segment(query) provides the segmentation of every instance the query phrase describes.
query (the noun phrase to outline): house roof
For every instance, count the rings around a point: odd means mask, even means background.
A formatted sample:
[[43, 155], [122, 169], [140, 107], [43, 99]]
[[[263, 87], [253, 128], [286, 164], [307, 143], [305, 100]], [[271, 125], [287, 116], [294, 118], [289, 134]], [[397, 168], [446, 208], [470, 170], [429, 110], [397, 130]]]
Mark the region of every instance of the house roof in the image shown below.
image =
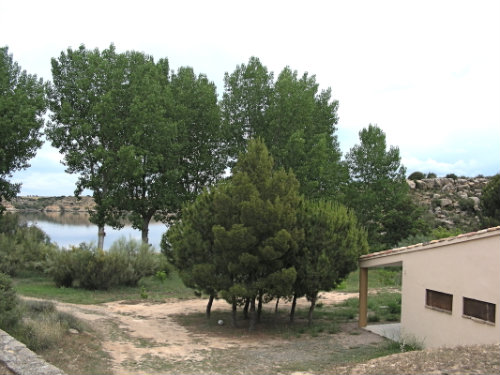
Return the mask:
[[390, 256], [391, 255], [401, 254], [414, 251], [427, 250], [436, 247], [440, 247], [454, 243], [472, 240], [496, 235], [500, 235], [500, 226], [498, 226], [478, 231], [462, 234], [455, 236], [431, 241], [403, 247], [362, 255], [359, 259], [361, 261]]

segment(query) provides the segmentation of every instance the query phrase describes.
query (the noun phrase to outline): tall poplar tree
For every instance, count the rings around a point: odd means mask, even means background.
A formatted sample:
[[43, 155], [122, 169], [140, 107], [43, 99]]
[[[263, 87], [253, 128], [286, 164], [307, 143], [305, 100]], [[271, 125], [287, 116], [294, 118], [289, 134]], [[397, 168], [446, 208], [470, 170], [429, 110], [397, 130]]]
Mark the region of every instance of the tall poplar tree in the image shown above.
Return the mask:
[[349, 168], [350, 178], [346, 193], [346, 204], [355, 211], [361, 224], [367, 228], [370, 251], [382, 250], [394, 246], [401, 240], [411, 235], [419, 214], [417, 207], [412, 203], [405, 175], [407, 171], [401, 163], [399, 148], [391, 146], [388, 150], [386, 143], [386, 135], [378, 126], [370, 124], [368, 128], [361, 130], [359, 134], [360, 144], [354, 146], [346, 156], [346, 161]]
[[13, 172], [29, 167], [28, 160], [35, 156], [37, 149], [42, 145], [41, 136], [41, 129], [44, 123], [42, 116], [46, 112], [47, 103], [45, 93], [46, 85], [35, 75], [31, 75], [22, 69], [8, 52], [8, 47], [1, 47], [0, 52], [0, 214], [3, 210], [2, 199], [8, 200], [14, 198], [19, 191], [21, 185], [8, 182]]
[[149, 224], [152, 218], [165, 220], [178, 211], [183, 201], [191, 199], [207, 185], [217, 180], [224, 171], [227, 159], [223, 146], [226, 134], [222, 132], [215, 86], [202, 75], [196, 77], [191, 68], [180, 68], [177, 74], [170, 74], [168, 60], [163, 58], [157, 62], [149, 55], [133, 51], [117, 54], [114, 45], [103, 51], [89, 51], [82, 45], [78, 50], [62, 53], [58, 60], [52, 59], [53, 83], [50, 97], [53, 114], [47, 135], [64, 156], [67, 172], [79, 174], [76, 196], [86, 189], [92, 190], [98, 210], [91, 213], [91, 220], [99, 226], [99, 247], [103, 246], [104, 224], [121, 225], [118, 219], [127, 212], [134, 228], [141, 230], [143, 242], [148, 242]]
[[79, 196], [84, 189], [91, 189], [96, 205], [96, 210], [91, 212], [90, 220], [98, 226], [98, 248], [102, 248], [105, 234], [104, 229], [106, 223], [120, 227], [112, 195], [114, 174], [116, 170], [110, 159], [117, 153], [120, 134], [114, 131], [120, 118], [112, 109], [110, 103], [116, 101], [121, 93], [125, 63], [123, 56], [118, 55], [113, 45], [101, 52], [97, 50], [87, 50], [83, 44], [76, 50], [69, 49], [65, 52], [61, 52], [59, 58], [51, 60], [53, 81], [49, 89], [49, 106], [51, 114], [46, 133], [49, 140], [64, 156], [63, 162], [68, 173], [76, 173], [78, 177], [75, 195]]
[[326, 198], [335, 200], [340, 198], [340, 186], [347, 181], [347, 171], [341, 160], [341, 153], [335, 133], [336, 129], [338, 101], [332, 100], [330, 88], [320, 91], [315, 77], [306, 73], [299, 77], [297, 72], [285, 67], [274, 82], [274, 73], [268, 71], [257, 58], [252, 57], [247, 65], [239, 65], [233, 73], [225, 75], [225, 90], [221, 104], [223, 121], [230, 132], [229, 142], [233, 157], [245, 150], [247, 140], [253, 137], [259, 137], [264, 140], [278, 168], [292, 169], [300, 183], [301, 193], [312, 199]]

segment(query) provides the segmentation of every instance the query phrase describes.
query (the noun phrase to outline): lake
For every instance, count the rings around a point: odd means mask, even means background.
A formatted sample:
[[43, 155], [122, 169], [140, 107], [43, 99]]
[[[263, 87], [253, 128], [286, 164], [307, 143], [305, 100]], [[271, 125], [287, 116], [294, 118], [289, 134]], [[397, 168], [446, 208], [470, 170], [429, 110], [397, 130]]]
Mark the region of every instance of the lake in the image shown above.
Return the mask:
[[[47, 213], [37, 212], [29, 212], [29, 213], [17, 212], [21, 222], [30, 225], [35, 225], [41, 229], [50, 237], [51, 241], [55, 243], [59, 246], [68, 248], [73, 245], [78, 245], [83, 242], [93, 242], [97, 245], [97, 226], [91, 223], [87, 213], [69, 213], [51, 212]], [[141, 240], [141, 231], [132, 228], [130, 224], [126, 224], [122, 229], [118, 230], [112, 228], [108, 226], [105, 227], [105, 233], [104, 248], [107, 249], [117, 240], [122, 237]], [[159, 251], [161, 239], [162, 235], [166, 232], [168, 227], [164, 223], [158, 222], [151, 222], [149, 226], [149, 243]]]

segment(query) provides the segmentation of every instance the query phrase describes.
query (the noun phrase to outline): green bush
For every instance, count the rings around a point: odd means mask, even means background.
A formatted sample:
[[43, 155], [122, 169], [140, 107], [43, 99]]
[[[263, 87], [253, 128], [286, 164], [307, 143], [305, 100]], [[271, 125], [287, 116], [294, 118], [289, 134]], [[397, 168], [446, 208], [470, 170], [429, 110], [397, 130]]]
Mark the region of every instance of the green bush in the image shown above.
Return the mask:
[[458, 200], [459, 206], [462, 211], [473, 212], [475, 211], [474, 208], [475, 205], [473, 200], [469, 198], [462, 198]]
[[12, 282], [9, 276], [5, 274], [0, 272], [0, 329], [5, 329], [13, 326], [17, 323], [19, 315], [18, 312], [18, 302], [17, 297], [15, 291], [12, 286]]
[[457, 180], [458, 178], [458, 176], [456, 174], [452, 173], [449, 174], [448, 175], [447, 173], [446, 178], [450, 178], [454, 180]]
[[163, 254], [157, 253], [149, 246], [133, 239], [129, 240], [121, 239], [113, 244], [108, 252], [99, 249], [93, 244], [81, 244], [68, 250], [63, 249], [58, 251], [50, 258], [47, 272], [53, 279], [57, 286], [70, 287], [79, 287], [92, 290], [99, 289], [104, 290], [114, 286], [135, 286], [142, 277], [154, 275], [161, 271], [168, 274], [167, 262]]
[[18, 219], [17, 215], [6, 214], [0, 217], [0, 272], [15, 276], [21, 272], [42, 272], [46, 264], [46, 258], [56, 249], [55, 245], [50, 243], [50, 239], [42, 230], [35, 226], [19, 225]]
[[407, 178], [410, 180], [414, 180], [413, 181], [417, 180], [421, 180], [426, 177], [425, 176], [422, 172], [417, 171], [410, 174], [411, 175]]

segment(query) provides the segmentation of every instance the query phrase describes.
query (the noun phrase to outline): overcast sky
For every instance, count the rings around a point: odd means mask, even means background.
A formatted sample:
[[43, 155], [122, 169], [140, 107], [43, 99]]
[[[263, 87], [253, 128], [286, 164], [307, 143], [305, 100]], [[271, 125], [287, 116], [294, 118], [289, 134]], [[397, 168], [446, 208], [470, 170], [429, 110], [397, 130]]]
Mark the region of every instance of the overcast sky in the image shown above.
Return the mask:
[[[106, 49], [113, 42], [118, 51], [137, 50], [152, 55], [156, 59], [168, 57], [172, 70], [188, 64], [214, 82], [222, 96], [224, 72], [233, 72], [237, 64], [246, 63], [251, 56], [257, 56], [276, 76], [286, 65], [301, 73], [315, 74], [321, 88], [332, 87], [333, 97], [340, 102], [337, 134], [344, 155], [358, 140], [358, 132], [370, 124], [376, 124], [386, 133], [388, 145], [399, 146], [403, 164], [410, 173], [416, 170], [444, 175], [450, 173], [469, 176], [497, 174], [500, 170], [500, 0], [444, 1], [378, 1], [255, 1], [155, 1], [151, 0], [131, 1], [88, 0], [84, 1], [46, 1], [0, 0], [0, 46], [6, 46], [22, 68], [47, 80], [51, 80], [50, 61], [68, 47], [76, 48], [83, 43], [88, 48]], [[15, 174], [13, 180], [22, 183], [21, 195], [73, 195], [76, 176], [65, 174], [58, 151], [46, 144], [31, 162], [31, 168]]]

